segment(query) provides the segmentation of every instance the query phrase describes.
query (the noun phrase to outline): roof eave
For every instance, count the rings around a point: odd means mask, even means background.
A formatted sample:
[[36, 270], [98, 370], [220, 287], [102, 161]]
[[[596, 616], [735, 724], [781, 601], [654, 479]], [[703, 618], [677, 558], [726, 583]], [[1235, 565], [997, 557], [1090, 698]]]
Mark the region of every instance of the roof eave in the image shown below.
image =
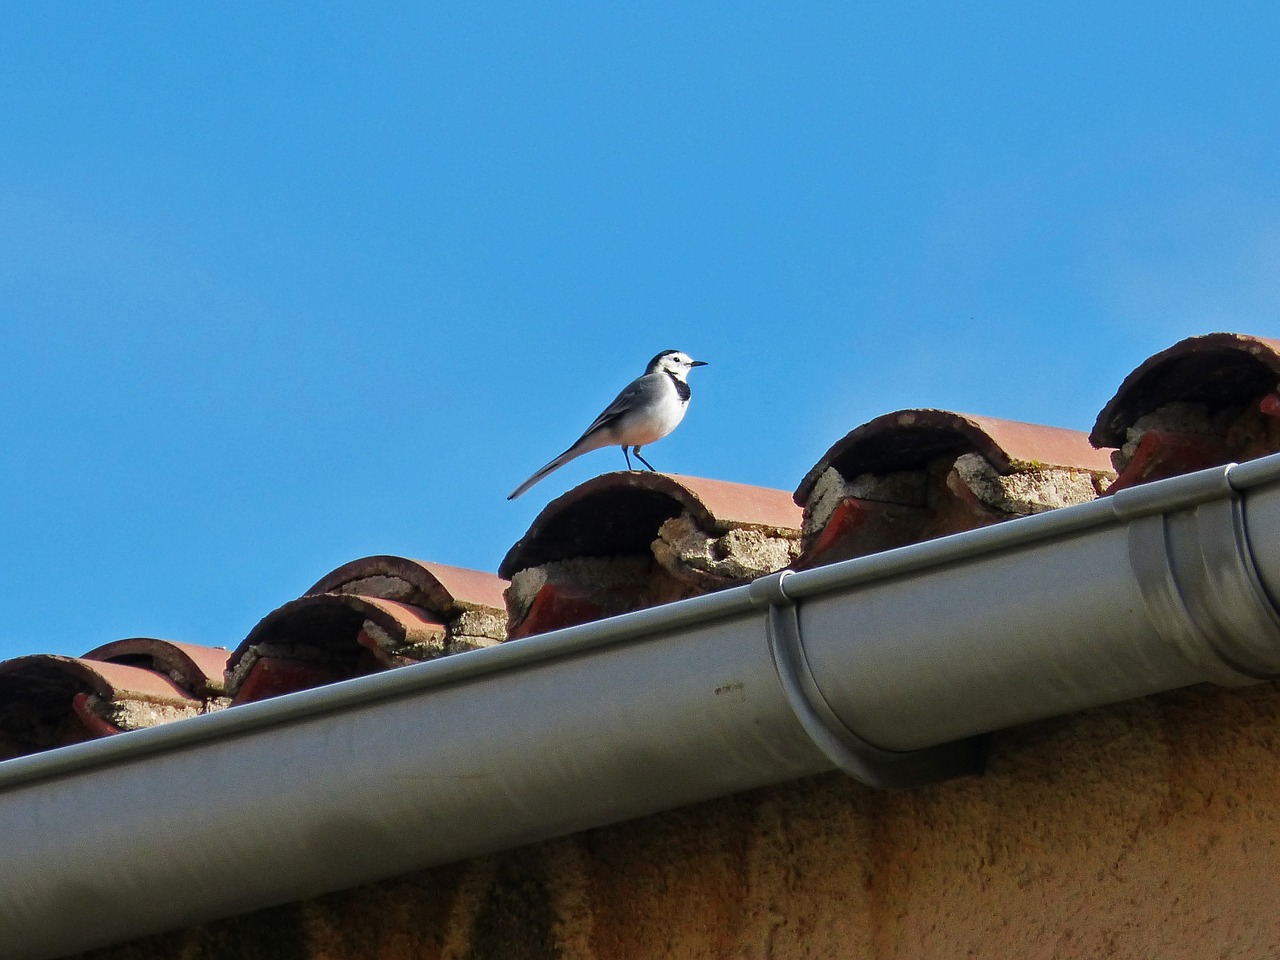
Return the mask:
[[[1234, 684], [1280, 675], [1280, 618], [1267, 596], [1280, 596], [1280, 459], [1279, 455], [1138, 487], [1093, 502], [808, 571], [770, 575], [745, 587], [0, 764], [0, 863], [0, 923], [11, 960], [55, 957], [835, 768], [878, 786], [900, 786], [976, 770], [982, 734], [1004, 727], [1204, 681]], [[100, 829], [103, 809], [112, 811], [112, 830]]]

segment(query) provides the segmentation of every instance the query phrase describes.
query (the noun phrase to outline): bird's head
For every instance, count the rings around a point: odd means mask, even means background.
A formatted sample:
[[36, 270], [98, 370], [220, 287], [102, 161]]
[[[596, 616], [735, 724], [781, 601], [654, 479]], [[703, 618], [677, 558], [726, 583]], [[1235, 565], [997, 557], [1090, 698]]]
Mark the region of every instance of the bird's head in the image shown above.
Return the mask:
[[681, 380], [685, 380], [689, 371], [694, 367], [706, 365], [706, 361], [694, 360], [686, 353], [676, 350], [668, 350], [660, 353], [649, 362], [646, 373], [666, 372]]

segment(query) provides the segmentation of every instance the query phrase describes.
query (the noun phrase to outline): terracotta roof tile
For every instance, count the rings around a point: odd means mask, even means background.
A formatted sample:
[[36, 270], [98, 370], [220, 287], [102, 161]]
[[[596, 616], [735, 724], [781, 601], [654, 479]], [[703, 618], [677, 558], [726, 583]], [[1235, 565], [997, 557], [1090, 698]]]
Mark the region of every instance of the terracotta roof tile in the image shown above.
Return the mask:
[[1090, 438], [1100, 446], [1116, 447], [1112, 459], [1119, 475], [1111, 491], [1212, 466], [1255, 458], [1280, 451], [1280, 341], [1235, 333], [1214, 333], [1183, 340], [1147, 359], [1130, 374], [1098, 416]]
[[786, 492], [709, 479], [644, 472], [617, 472], [593, 478], [550, 503], [534, 521], [526, 535], [509, 551], [499, 571], [513, 580], [507, 592], [508, 634], [514, 638], [685, 598], [739, 584], [788, 565], [797, 553], [801, 513]]
[[520, 570], [546, 562], [584, 556], [606, 556], [647, 551], [663, 522], [687, 511], [707, 530], [723, 533], [736, 526], [778, 532], [799, 531], [802, 515], [786, 492], [725, 481], [653, 472], [620, 471], [593, 478], [549, 503], [534, 520], [525, 536], [509, 550], [498, 570], [507, 579]]
[[[325, 593], [306, 596], [282, 605], [259, 622], [228, 659], [228, 690], [235, 704], [300, 689], [468, 649], [477, 645], [452, 637], [445, 619], [420, 607], [381, 598], [345, 594]], [[270, 684], [263, 680], [270, 673]]]
[[1280, 340], [1235, 333], [1213, 333], [1187, 338], [1145, 360], [1126, 377], [1115, 394], [1099, 414], [1090, 436], [1098, 447], [1120, 447], [1126, 440], [1126, 431], [1141, 417], [1170, 402], [1181, 401], [1205, 404], [1213, 410], [1226, 406], [1245, 403], [1263, 394], [1274, 393], [1280, 380]]
[[213, 697], [222, 695], [224, 688], [224, 677], [229, 651], [220, 647], [210, 647], [155, 638], [137, 637], [113, 641], [95, 648], [84, 655], [83, 659], [140, 667], [166, 675], [185, 690], [196, 697]]
[[1085, 434], [1066, 429], [933, 409], [912, 409], [886, 414], [857, 427], [831, 447], [801, 481], [794, 498], [805, 506], [804, 551], [795, 566], [802, 568], [835, 562], [1094, 498], [1112, 475], [1108, 454], [1091, 447]]
[[407, 602], [450, 615], [463, 608], [485, 607], [502, 610], [506, 581], [494, 574], [432, 562], [393, 556], [380, 555], [355, 560], [341, 566], [325, 576], [307, 591], [307, 595], [326, 593], [357, 594]]
[[0, 662], [0, 757], [21, 755], [129, 729], [150, 726], [203, 712], [209, 704], [192, 696], [167, 677], [140, 667], [39, 653]]
[[35, 654], [0, 662], [0, 675], [17, 676], [31, 672], [56, 672], [72, 677], [90, 690], [104, 697], [114, 698], [119, 697], [178, 705], [187, 705], [194, 698], [167, 677], [146, 669], [120, 664], [47, 654]]
[[1043, 467], [1063, 467], [1103, 475], [1113, 472], [1107, 452], [1095, 449], [1085, 434], [1069, 429], [935, 409], [909, 409], [886, 414], [860, 425], [834, 444], [806, 475], [795, 492], [796, 503], [804, 504], [821, 474], [832, 467], [848, 479], [863, 473], [879, 473], [923, 467], [929, 460], [943, 453], [970, 451], [979, 453], [1001, 472]]

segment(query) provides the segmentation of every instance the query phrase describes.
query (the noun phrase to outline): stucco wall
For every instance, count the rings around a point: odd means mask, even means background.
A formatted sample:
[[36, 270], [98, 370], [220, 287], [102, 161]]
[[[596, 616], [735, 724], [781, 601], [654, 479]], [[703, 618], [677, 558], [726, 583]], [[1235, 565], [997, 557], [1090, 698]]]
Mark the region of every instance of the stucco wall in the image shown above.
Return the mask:
[[877, 793], [836, 774], [818, 777], [367, 887], [86, 955], [94, 960], [408, 960], [704, 958], [838, 958], [888, 960], [911, 958], [1259, 958], [1280, 956], [1280, 685], [1236, 689], [1198, 688], [1028, 726], [995, 737], [987, 775], [907, 792]]

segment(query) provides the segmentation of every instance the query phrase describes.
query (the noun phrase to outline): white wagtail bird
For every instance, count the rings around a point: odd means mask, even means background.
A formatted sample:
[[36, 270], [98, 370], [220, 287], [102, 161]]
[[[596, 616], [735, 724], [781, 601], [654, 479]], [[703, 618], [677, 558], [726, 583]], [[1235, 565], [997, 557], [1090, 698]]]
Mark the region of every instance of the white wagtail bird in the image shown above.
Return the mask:
[[666, 350], [654, 357], [649, 363], [644, 374], [625, 387], [574, 444], [531, 476], [508, 496], [507, 500], [514, 500], [553, 471], [585, 453], [610, 445], [621, 445], [628, 470], [632, 469], [628, 448], [649, 471], [655, 470], [641, 455], [641, 447], [659, 440], [672, 432], [684, 417], [691, 396], [687, 378], [691, 368], [707, 364], [676, 350]]

